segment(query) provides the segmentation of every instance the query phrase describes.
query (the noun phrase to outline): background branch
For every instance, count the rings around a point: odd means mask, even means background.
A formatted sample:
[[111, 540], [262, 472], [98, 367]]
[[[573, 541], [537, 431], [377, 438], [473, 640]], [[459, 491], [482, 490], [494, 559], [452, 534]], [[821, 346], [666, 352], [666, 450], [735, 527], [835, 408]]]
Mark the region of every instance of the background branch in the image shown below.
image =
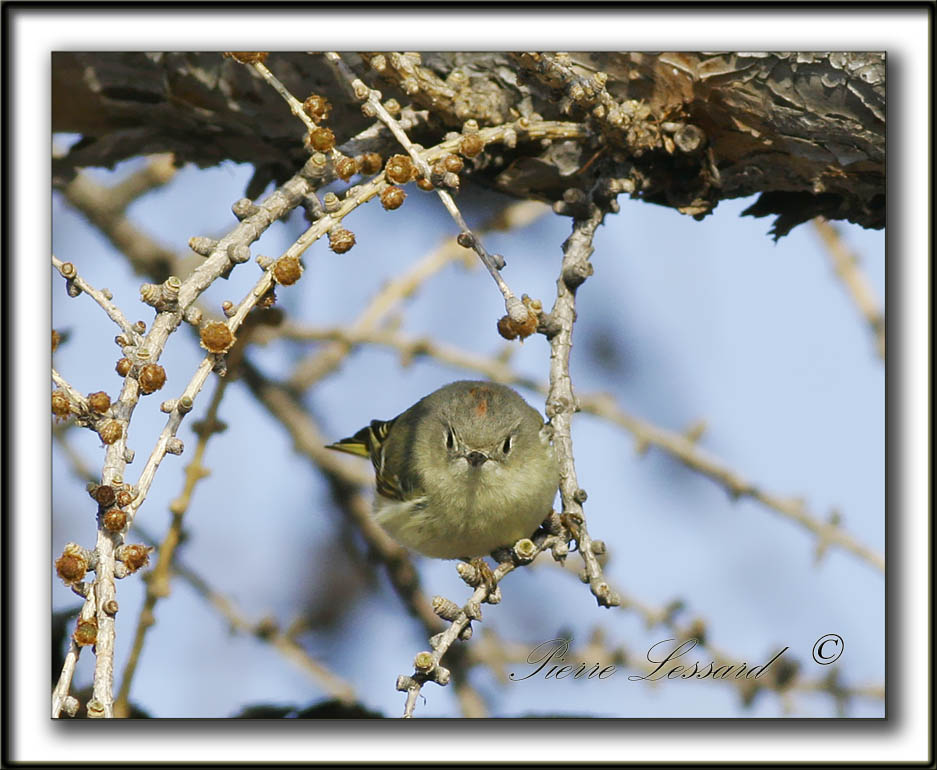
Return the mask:
[[876, 346], [880, 359], [885, 360], [885, 319], [879, 303], [860, 268], [857, 256], [850, 251], [836, 227], [821, 217], [813, 219], [814, 226], [826, 247], [836, 274], [840, 279], [861, 314], [868, 324], [876, 339]]

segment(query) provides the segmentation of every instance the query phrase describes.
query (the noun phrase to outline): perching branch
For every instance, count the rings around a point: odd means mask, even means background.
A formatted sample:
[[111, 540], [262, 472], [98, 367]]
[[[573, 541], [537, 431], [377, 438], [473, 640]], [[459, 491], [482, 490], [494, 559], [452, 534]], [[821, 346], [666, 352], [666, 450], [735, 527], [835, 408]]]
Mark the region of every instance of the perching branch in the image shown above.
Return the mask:
[[507, 551], [489, 577], [482, 576], [474, 565], [465, 563], [458, 564], [459, 576], [475, 590], [465, 605], [461, 606], [441, 596], [433, 597], [433, 611], [449, 623], [443, 631], [432, 636], [429, 641], [433, 651], [421, 651], [414, 657], [414, 674], [398, 676], [396, 688], [407, 695], [403, 717], [412, 718], [418, 697], [425, 682], [432, 681], [444, 687], [451, 679], [451, 671], [440, 664], [457, 640], [468, 641], [472, 635], [472, 621], [482, 620], [482, 603], [499, 604], [502, 598], [499, 583], [518, 566], [529, 564], [544, 551], [551, 550], [555, 559], [563, 560], [568, 552], [569, 532], [564, 530], [555, 514], [550, 519], [551, 529], [540, 529], [532, 538], [519, 540], [512, 549], [502, 549]]
[[563, 257], [555, 302], [546, 325], [555, 330], [548, 334], [551, 347], [550, 370], [550, 385], [546, 403], [546, 412], [554, 429], [553, 441], [560, 470], [560, 491], [564, 512], [569, 522], [585, 567], [584, 577], [600, 606], [612, 607], [620, 604], [620, 599], [605, 580], [595, 554], [603, 549], [589, 537], [582, 506], [587, 494], [578, 486], [571, 435], [571, 418], [578, 408], [569, 369], [573, 327], [576, 318], [575, 299], [577, 289], [594, 271], [589, 259], [593, 251], [592, 242], [596, 230], [604, 218], [604, 212], [593, 204], [587, 217], [574, 220], [572, 234], [563, 245]]

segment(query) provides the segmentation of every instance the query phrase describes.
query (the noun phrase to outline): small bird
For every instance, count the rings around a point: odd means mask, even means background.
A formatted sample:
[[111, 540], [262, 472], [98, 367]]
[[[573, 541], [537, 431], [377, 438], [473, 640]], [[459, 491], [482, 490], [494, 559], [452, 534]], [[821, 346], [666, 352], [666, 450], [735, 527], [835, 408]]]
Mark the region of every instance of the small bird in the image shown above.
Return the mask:
[[375, 469], [377, 490], [374, 506], [377, 522], [399, 543], [422, 554], [442, 559], [475, 559], [531, 535], [551, 511], [560, 476], [551, 444], [552, 428], [514, 389], [486, 381], [456, 381], [436, 390], [393, 419], [386, 421], [375, 420], [352, 436], [331, 444], [328, 448], [370, 458]]

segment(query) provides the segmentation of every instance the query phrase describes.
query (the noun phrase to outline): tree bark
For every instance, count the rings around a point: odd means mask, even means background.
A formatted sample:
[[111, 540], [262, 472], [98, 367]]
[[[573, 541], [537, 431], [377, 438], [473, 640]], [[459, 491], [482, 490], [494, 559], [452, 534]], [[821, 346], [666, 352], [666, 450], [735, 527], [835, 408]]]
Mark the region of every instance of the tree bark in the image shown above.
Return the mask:
[[[760, 195], [745, 214], [775, 217], [775, 238], [816, 214], [881, 229], [885, 220], [885, 57], [883, 53], [604, 53], [551, 54], [446, 52], [417, 54], [358, 54], [345, 57], [365, 81], [399, 102], [426, 111], [426, 121], [413, 132], [413, 139], [428, 147], [473, 118], [483, 127], [525, 118], [581, 122], [590, 127], [588, 139], [491, 147], [475, 160], [471, 179], [512, 195], [561, 203], [578, 197], [571, 190], [604, 197], [624, 193], [698, 217], [706, 216], [722, 199]], [[61, 184], [82, 166], [109, 166], [142, 153], [174, 152], [177, 162], [211, 166], [226, 160], [252, 163], [257, 171], [248, 192], [259, 193], [270, 180], [285, 181], [304, 161], [303, 128], [277, 93], [243, 65], [216, 53], [55, 53], [52, 70], [52, 131], [80, 133], [83, 138], [53, 164], [55, 180]], [[321, 55], [272, 52], [265, 63], [300, 101], [313, 92], [326, 96], [334, 107], [329, 122], [341, 144], [371, 124]], [[386, 154], [399, 151], [387, 133], [374, 142]]]

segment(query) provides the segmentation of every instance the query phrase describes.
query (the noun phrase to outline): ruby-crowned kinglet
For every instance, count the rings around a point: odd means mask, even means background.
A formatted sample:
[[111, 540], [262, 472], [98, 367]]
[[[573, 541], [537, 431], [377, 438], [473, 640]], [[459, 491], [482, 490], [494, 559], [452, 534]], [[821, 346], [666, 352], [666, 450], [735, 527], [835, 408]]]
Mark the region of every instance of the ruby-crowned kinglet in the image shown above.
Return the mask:
[[552, 427], [510, 387], [483, 381], [456, 381], [433, 392], [390, 421], [375, 420], [352, 436], [327, 447], [370, 458], [375, 468], [377, 488], [374, 508], [378, 523], [401, 544], [427, 556], [442, 558], [476, 558], [530, 535], [550, 513], [560, 478], [551, 443]]

